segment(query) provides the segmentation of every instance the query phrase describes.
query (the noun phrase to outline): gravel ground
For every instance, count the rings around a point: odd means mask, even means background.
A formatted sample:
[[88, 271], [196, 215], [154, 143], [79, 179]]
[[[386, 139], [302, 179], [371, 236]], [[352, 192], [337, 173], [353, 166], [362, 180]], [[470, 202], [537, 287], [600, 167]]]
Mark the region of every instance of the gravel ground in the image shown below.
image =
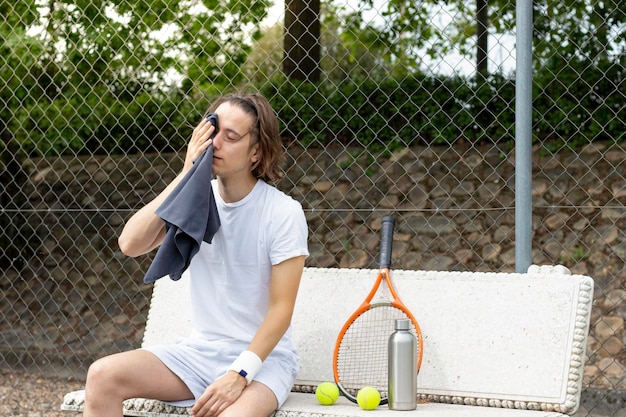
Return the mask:
[[0, 370], [0, 416], [5, 417], [64, 417], [79, 416], [75, 413], [65, 413], [59, 410], [63, 397], [67, 392], [82, 389], [84, 385], [84, 381], [73, 378], [46, 377], [32, 373], [26, 373], [4, 370]]

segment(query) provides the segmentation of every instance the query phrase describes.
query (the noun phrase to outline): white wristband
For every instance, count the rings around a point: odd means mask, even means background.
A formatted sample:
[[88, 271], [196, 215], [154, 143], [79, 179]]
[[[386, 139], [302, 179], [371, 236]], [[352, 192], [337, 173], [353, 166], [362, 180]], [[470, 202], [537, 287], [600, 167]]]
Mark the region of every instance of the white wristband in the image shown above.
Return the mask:
[[248, 385], [250, 384], [256, 375], [262, 367], [262, 360], [252, 351], [247, 350], [242, 352], [229, 368], [230, 371], [234, 371], [238, 373], [246, 379]]

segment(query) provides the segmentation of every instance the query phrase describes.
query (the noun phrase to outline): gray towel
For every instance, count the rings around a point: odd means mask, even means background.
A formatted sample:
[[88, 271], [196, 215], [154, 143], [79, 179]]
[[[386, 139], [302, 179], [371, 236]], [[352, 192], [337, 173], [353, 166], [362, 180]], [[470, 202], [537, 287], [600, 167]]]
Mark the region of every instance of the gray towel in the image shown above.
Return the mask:
[[[167, 275], [173, 280], [178, 280], [189, 265], [193, 256], [198, 253], [202, 240], [210, 244], [213, 237], [220, 227], [220, 221], [211, 184], [212, 176], [212, 168], [213, 146], [211, 145], [194, 163], [193, 167], [189, 171], [157, 210], [156, 214], [166, 222], [166, 235], [158, 250], [156, 255], [144, 278], [144, 283], [151, 283]], [[211, 113], [206, 117], [217, 129], [218, 125], [217, 114]]]

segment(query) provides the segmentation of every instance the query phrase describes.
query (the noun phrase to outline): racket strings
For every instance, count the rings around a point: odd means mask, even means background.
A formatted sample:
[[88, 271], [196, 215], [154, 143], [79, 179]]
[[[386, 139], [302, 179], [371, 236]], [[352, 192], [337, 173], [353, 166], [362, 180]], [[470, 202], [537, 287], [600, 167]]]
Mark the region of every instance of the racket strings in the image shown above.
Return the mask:
[[373, 298], [370, 302], [371, 304], [382, 303], [388, 303], [393, 298], [390, 291], [387, 279], [382, 279], [377, 291]]
[[346, 331], [340, 343], [337, 355], [337, 371], [340, 384], [345, 391], [354, 396], [359, 389], [365, 386], [372, 386], [379, 390], [383, 398], [388, 397], [387, 391], [388, 365], [388, 341], [390, 336], [395, 330], [395, 319], [410, 319], [406, 313], [388, 303], [381, 303], [375, 305], [356, 318]]

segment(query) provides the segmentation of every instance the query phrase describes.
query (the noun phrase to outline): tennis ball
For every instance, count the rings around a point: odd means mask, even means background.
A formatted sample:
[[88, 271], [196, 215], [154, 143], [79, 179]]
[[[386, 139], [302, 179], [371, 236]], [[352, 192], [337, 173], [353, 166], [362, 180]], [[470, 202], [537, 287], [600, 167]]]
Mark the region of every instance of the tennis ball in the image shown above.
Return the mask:
[[365, 410], [372, 410], [378, 407], [381, 399], [379, 391], [375, 387], [367, 386], [360, 389], [357, 394], [357, 402], [360, 407]]
[[339, 396], [339, 392], [338, 388], [336, 384], [331, 382], [323, 382], [316, 387], [315, 395], [320, 404], [325, 405], [330, 405], [334, 404], [337, 400]]

